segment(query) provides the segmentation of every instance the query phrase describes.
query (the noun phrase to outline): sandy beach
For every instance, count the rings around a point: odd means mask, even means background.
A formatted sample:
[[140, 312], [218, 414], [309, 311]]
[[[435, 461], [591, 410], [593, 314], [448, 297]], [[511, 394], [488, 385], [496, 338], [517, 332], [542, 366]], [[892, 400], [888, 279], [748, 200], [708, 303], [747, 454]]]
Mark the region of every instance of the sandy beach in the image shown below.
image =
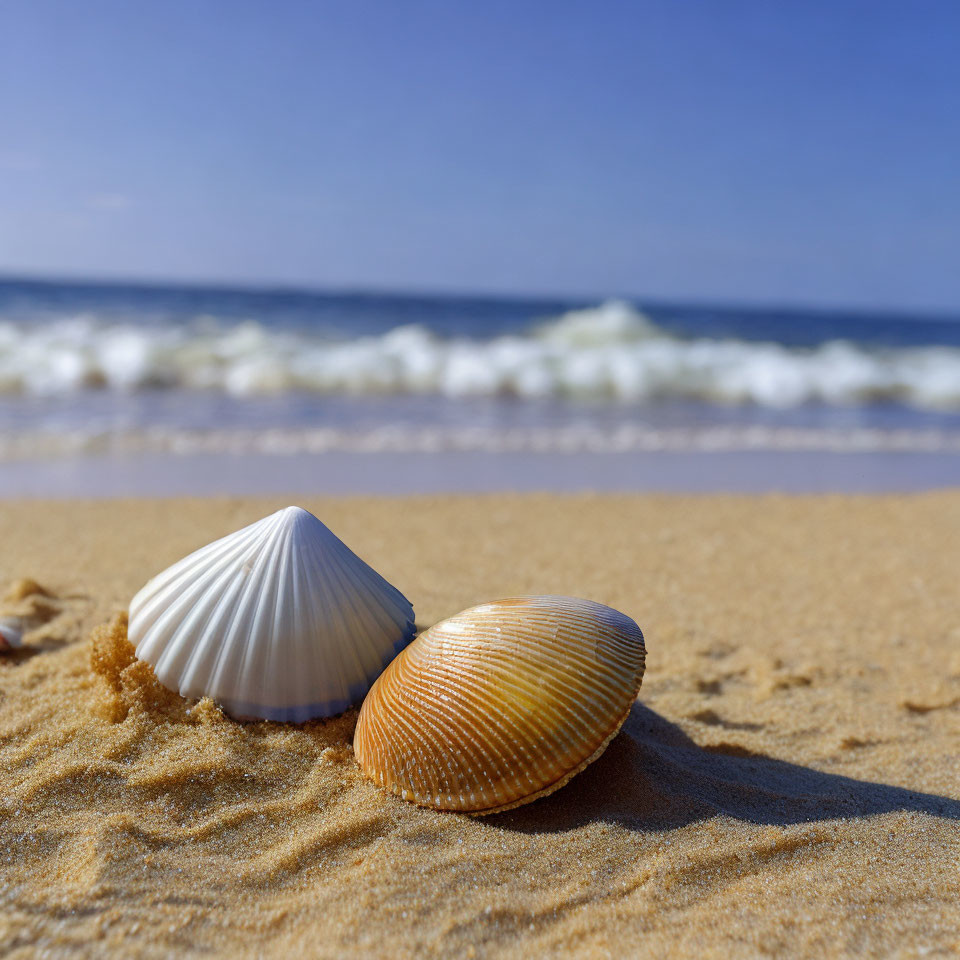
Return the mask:
[[5, 502], [0, 509], [0, 613], [27, 617], [25, 649], [0, 657], [0, 949], [6, 956], [523, 957], [565, 954], [578, 957], [939, 956], [960, 951], [960, 491], [900, 496], [807, 496], [501, 495], [299, 501], [413, 601], [420, 629], [480, 601], [533, 593], [565, 593], [611, 604], [639, 622], [647, 640], [647, 673], [625, 728], [600, 759], [556, 794], [520, 809], [481, 819], [420, 809], [387, 795], [362, 778], [350, 746], [357, 713], [301, 726], [235, 722], [209, 701], [187, 702], [159, 687], [149, 668], [133, 660], [122, 613], [146, 579], [193, 549], [287, 504], [286, 499]]

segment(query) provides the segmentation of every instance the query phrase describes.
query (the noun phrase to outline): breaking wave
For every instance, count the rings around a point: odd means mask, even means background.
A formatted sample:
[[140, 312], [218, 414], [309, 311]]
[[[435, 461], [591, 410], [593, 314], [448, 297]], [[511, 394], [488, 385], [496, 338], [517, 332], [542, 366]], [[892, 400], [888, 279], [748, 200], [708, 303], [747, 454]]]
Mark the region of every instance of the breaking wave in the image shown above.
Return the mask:
[[43, 322], [0, 322], [0, 393], [49, 396], [100, 388], [121, 392], [157, 389], [218, 391], [236, 397], [259, 397], [298, 391], [316, 394], [374, 395], [419, 394], [451, 397], [512, 396], [531, 398], [577, 398], [638, 403], [658, 399], [688, 399], [713, 403], [789, 407], [809, 403], [852, 405], [887, 400], [928, 409], [960, 409], [960, 349], [953, 347], [872, 348], [839, 340], [807, 349], [731, 339], [681, 339], [670, 336], [626, 302], [610, 301], [596, 307], [568, 312], [523, 334], [490, 338], [443, 338], [421, 325], [399, 326], [382, 335], [338, 339], [301, 329], [279, 329], [251, 321], [228, 325], [201, 318], [186, 325], [166, 326], [116, 322], [89, 314]]

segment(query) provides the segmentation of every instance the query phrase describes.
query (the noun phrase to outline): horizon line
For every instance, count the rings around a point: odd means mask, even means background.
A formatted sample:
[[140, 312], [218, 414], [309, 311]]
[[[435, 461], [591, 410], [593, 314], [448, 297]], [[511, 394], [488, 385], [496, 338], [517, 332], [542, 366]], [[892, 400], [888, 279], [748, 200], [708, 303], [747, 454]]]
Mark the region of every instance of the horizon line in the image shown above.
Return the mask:
[[903, 306], [879, 306], [860, 302], [717, 298], [694, 297], [690, 298], [620, 292], [591, 294], [560, 292], [512, 292], [419, 285], [339, 284], [322, 285], [306, 281], [237, 280], [160, 277], [136, 275], [30, 271], [7, 271], [0, 269], [0, 285], [22, 283], [43, 286], [113, 287], [146, 290], [189, 290], [213, 292], [238, 292], [254, 294], [289, 294], [306, 296], [393, 297], [400, 299], [439, 299], [456, 297], [465, 300], [533, 303], [548, 301], [586, 307], [605, 302], [623, 300], [639, 307], [709, 308], [730, 311], [861, 315], [919, 319], [948, 322], [960, 321], [960, 305], [953, 308], [934, 308]]

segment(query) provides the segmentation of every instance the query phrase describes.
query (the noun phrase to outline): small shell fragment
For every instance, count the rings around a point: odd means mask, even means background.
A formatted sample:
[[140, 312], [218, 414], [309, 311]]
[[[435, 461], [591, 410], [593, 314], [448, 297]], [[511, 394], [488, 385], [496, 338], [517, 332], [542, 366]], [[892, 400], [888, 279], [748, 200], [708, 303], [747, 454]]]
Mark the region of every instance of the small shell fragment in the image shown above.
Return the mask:
[[23, 625], [21, 617], [14, 617], [4, 616], [0, 618], [0, 652], [8, 652], [22, 646]]
[[485, 814], [511, 809], [556, 791], [601, 754], [627, 717], [642, 680], [645, 658], [643, 635], [634, 620], [600, 603], [569, 597], [543, 596], [500, 600], [471, 608], [426, 630], [394, 660], [374, 684], [362, 705], [354, 740], [355, 755], [364, 773], [374, 782], [406, 800], [435, 809]]

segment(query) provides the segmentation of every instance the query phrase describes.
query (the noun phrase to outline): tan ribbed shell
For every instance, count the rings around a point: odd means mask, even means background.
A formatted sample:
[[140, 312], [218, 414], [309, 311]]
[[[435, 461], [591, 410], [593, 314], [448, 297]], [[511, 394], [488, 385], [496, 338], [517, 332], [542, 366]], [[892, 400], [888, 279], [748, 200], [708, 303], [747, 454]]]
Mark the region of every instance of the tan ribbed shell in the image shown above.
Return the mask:
[[426, 630], [394, 660], [373, 685], [362, 706], [354, 740], [355, 756], [367, 777], [405, 800], [438, 809], [483, 814], [506, 810], [552, 793], [599, 756], [623, 724], [639, 689], [644, 671], [645, 649], [641, 631], [632, 619], [602, 604], [576, 598], [547, 596], [500, 600], [471, 608]]

